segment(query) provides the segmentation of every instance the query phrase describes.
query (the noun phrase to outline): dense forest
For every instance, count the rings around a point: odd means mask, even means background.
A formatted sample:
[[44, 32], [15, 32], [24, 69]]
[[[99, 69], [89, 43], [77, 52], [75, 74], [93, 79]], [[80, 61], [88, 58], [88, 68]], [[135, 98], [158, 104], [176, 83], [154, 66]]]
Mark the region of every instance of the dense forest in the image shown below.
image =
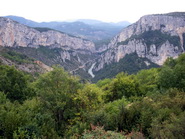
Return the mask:
[[82, 80], [78, 77], [69, 74], [59, 67], [54, 67], [54, 70], [36, 77], [18, 70], [13, 67], [2, 65], [0, 67], [0, 138], [11, 139], [51, 139], [64, 138], [81, 139], [105, 139], [144, 138], [154, 138], [185, 139], [185, 62], [185, 53], [176, 59], [169, 58], [162, 67], [142, 70], [135, 74], [129, 75], [125, 73], [119, 73], [115, 78], [101, 80], [94, 84]]

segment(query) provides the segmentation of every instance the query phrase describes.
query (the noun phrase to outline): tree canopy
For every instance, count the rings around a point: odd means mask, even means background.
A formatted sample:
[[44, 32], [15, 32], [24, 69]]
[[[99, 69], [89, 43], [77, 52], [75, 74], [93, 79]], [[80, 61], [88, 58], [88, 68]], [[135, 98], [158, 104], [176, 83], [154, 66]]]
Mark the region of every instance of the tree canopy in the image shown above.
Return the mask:
[[123, 73], [119, 73], [115, 78], [100, 80], [95, 84], [85, 83], [80, 80], [80, 78], [73, 76], [66, 72], [61, 67], [54, 67], [53, 71], [48, 72], [39, 76], [39, 77], [31, 79], [29, 75], [9, 66], [0, 65], [0, 138], [12, 138], [19, 139], [32, 138], [36, 139], [59, 138], [78, 138], [80, 139], [101, 138], [175, 138], [184, 139], [185, 135], [185, 125], [184, 127], [185, 118], [185, 54], [182, 54], [176, 59], [169, 58], [162, 67], [139, 71], [138, 73], [130, 75]]

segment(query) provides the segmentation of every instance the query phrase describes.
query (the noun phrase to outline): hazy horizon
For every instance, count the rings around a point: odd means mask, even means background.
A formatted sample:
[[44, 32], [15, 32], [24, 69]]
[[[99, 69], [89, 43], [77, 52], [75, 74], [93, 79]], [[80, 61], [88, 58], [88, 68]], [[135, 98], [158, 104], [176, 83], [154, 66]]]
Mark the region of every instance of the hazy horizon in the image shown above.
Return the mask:
[[88, 19], [97, 20], [105, 22], [112, 22], [116, 23], [122, 21], [127, 21], [133, 23], [137, 21], [141, 17], [145, 15], [152, 14], [162, 14], [172, 12], [181, 12], [185, 11], [184, 4], [184, 0], [169, 1], [167, 0], [151, 0], [153, 1], [145, 0], [139, 0], [141, 1], [131, 0], [127, 1], [121, 0], [68, 0], [54, 0], [50, 1], [42, 0], [13, 0], [15, 1], [9, 0], [2, 0], [1, 2], [2, 8], [1, 6], [0, 16], [6, 16], [11, 15], [16, 16], [23, 17], [30, 20], [38, 22], [63, 21], [68, 21], [80, 19]]
[[46, 21], [42, 21], [38, 22], [40, 21], [34, 21], [36, 20], [29, 19], [26, 17], [19, 16], [15, 15], [4, 15], [6, 16], [1, 16], [4, 17], [13, 16], [23, 18], [27, 20], [30, 20], [38, 23], [49, 22], [74, 22], [83, 20], [87, 20], [98, 21], [108, 23], [113, 23], [126, 22], [130, 22], [126, 20], [115, 22], [104, 21], [96, 19], [74, 19], [64, 20], [60, 20]]

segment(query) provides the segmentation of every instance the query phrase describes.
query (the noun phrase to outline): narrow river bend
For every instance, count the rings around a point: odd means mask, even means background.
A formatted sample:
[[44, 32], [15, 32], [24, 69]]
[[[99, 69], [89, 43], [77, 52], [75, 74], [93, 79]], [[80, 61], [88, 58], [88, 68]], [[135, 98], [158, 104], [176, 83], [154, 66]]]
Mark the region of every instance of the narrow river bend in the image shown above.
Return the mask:
[[93, 63], [89, 69], [88, 72], [92, 77], [93, 79], [95, 76], [92, 71], [92, 70], [94, 67], [96, 63]]

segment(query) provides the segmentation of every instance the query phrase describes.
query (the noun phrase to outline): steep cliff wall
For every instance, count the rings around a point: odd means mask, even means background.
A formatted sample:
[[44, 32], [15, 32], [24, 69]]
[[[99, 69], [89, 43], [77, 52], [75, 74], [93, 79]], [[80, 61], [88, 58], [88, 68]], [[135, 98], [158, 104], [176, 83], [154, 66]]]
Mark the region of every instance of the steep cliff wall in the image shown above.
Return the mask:
[[7, 46], [11, 47], [18, 46], [27, 47], [31, 47], [40, 46], [38, 45], [46, 46], [62, 48], [66, 47], [66, 46], [73, 49], [83, 49], [93, 51], [95, 50], [94, 43], [93, 43], [90, 41], [75, 37], [70, 36], [64, 33], [52, 30], [48, 30], [43, 32], [37, 30], [18, 23], [10, 19], [6, 18], [0, 17], [0, 46]]
[[141, 17], [140, 20], [124, 29], [123, 29], [121, 33], [114, 37], [108, 45], [108, 48], [106, 52], [102, 54], [100, 59], [97, 62], [93, 70], [98, 71], [105, 67], [105, 65], [108, 65], [114, 62], [119, 62], [119, 60], [123, 58], [126, 54], [130, 54], [136, 52], [136, 54], [140, 57], [147, 58], [154, 63], [159, 64], [157, 65], [162, 65], [167, 58], [170, 57], [174, 57], [172, 58], [178, 57], [178, 55], [184, 52], [184, 40], [185, 38], [183, 38], [185, 31], [185, 13], [169, 13], [171, 14], [153, 15], [149, 15]]
[[178, 32], [183, 30], [184, 33], [185, 23], [185, 13], [184, 16], [173, 15], [173, 16], [170, 14], [164, 14], [160, 15], [156, 14], [157, 15], [147, 15], [140, 18], [140, 20], [133, 24], [122, 30], [122, 32], [115, 37], [114, 38], [109, 45], [109, 47], [116, 45], [119, 42], [125, 41], [125, 40], [130, 38], [130, 37], [134, 35], [138, 35], [144, 32], [151, 30], [161, 30], [161, 32], [166, 33], [167, 33], [173, 36], [176, 35], [176, 37], [179, 33]]
[[[45, 68], [46, 68], [45, 64], [49, 66], [58, 65], [62, 66], [66, 70], [74, 74], [80, 75], [83, 78], [90, 78], [90, 75], [87, 74], [88, 67], [86, 67], [86, 63], [87, 63], [96, 57], [95, 50], [95, 46], [93, 42], [76, 37], [60, 32], [46, 28], [34, 28], [28, 27], [12, 20], [7, 18], [0, 17], [0, 48], [6, 47], [10, 51], [22, 54], [34, 59], [36, 61], [44, 62], [42, 63], [36, 63], [36, 64]], [[22, 70], [28, 71], [31, 65], [26, 64], [23, 66], [21, 65]]]

